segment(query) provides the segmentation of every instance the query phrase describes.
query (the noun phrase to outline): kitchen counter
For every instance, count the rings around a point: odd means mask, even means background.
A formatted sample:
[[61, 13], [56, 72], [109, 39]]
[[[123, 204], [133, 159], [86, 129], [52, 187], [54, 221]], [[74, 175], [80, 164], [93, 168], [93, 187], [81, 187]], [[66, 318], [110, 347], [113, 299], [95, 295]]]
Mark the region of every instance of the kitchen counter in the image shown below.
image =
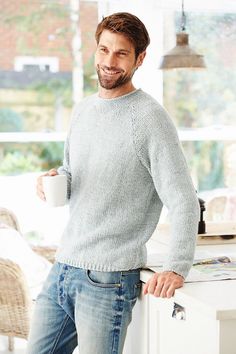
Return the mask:
[[[205, 313], [213, 318], [217, 319], [236, 318], [236, 279], [234, 280], [226, 280], [202, 282], [185, 283], [183, 288], [177, 289], [173, 298], [177, 302], [183, 301], [187, 304], [191, 303], [191, 306]], [[197, 246], [197, 251], [208, 251], [213, 254], [217, 255], [226, 253], [227, 255], [229, 252], [236, 255], [236, 244], [226, 245], [209, 245]], [[168, 247], [155, 240], [150, 240], [147, 245], [148, 253], [163, 252], [167, 252]], [[143, 270], [141, 273], [141, 279], [144, 283], [152, 276], [153, 272], [152, 270]]]
[[[133, 313], [133, 320], [129, 328], [125, 348], [124, 354], [236, 354], [236, 280], [221, 280], [215, 281], [185, 283], [183, 287], [175, 291], [175, 295], [170, 299], [157, 298], [152, 295], [141, 295], [136, 304]], [[197, 251], [209, 251], [213, 254], [217, 255], [227, 253], [236, 254], [236, 244], [226, 245], [207, 245], [197, 246]], [[148, 254], [167, 252], [168, 246], [159, 242], [152, 238], [147, 244]], [[153, 271], [149, 269], [141, 270], [141, 279], [144, 283], [152, 276]]]

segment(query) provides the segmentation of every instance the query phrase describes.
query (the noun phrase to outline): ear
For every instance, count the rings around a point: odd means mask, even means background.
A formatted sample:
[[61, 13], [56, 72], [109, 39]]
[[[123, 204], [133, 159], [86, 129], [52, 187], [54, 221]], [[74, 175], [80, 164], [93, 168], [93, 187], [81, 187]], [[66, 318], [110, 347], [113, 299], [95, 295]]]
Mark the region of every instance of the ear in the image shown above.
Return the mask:
[[136, 68], [136, 69], [141, 66], [146, 55], [146, 51], [143, 52], [139, 54], [137, 59], [136, 62], [136, 66], [135, 64]]

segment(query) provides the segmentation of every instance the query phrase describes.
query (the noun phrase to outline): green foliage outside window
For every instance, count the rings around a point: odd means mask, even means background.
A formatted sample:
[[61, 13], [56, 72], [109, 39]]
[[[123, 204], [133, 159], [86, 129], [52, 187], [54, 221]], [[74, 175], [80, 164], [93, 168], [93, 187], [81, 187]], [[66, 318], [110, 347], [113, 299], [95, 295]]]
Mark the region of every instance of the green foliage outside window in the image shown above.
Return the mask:
[[23, 130], [23, 116], [20, 114], [9, 108], [1, 108], [0, 111], [0, 132], [19, 132]]
[[49, 142], [45, 143], [26, 143], [22, 144], [12, 143], [0, 144], [0, 152], [2, 156], [0, 167], [0, 175], [18, 175], [23, 173], [34, 172], [39, 172], [43, 170], [47, 171], [52, 168], [56, 168], [62, 164], [63, 154], [63, 142]]

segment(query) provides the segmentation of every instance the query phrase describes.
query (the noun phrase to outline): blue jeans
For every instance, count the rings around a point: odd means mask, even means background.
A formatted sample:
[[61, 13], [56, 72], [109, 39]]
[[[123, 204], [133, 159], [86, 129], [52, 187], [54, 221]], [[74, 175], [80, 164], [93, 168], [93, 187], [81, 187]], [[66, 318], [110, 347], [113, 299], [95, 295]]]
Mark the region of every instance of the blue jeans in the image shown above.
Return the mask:
[[101, 272], [73, 267], [65, 264], [55, 263], [36, 302], [32, 324], [30, 331], [27, 354], [72, 354], [74, 349], [78, 344], [79, 350], [79, 354], [121, 354], [122, 352], [127, 329], [132, 317], [132, 310], [139, 295], [141, 290], [140, 269], [136, 269], [127, 271], [105, 272]]

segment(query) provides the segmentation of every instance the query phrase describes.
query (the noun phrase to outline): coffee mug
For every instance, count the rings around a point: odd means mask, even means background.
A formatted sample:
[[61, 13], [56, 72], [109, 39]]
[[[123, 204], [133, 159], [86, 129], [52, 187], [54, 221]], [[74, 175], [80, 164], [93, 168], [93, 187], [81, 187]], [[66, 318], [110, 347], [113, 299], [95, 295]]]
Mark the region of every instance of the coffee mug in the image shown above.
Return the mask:
[[65, 205], [66, 201], [67, 193], [67, 176], [65, 175], [56, 175], [54, 176], [43, 176], [42, 178], [43, 190], [45, 195], [46, 201], [49, 206], [56, 207]]

